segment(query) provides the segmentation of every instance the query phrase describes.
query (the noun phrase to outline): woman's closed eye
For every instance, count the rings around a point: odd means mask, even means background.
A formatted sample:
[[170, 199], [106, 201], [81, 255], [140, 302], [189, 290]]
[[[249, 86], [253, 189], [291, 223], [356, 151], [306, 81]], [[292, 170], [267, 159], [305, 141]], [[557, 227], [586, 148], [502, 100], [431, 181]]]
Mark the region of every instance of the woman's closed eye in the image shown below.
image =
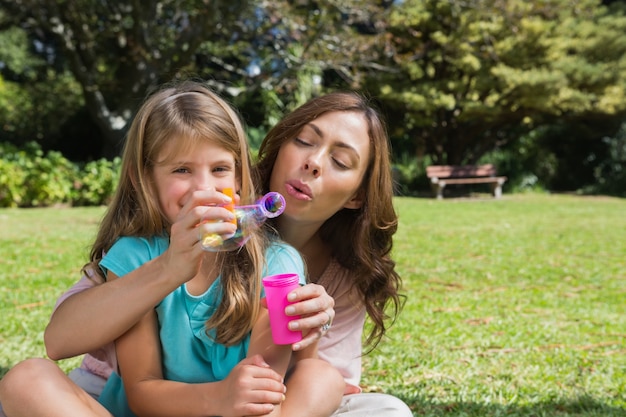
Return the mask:
[[296, 143], [302, 146], [314, 146], [309, 142], [299, 137], [296, 137], [294, 140]]
[[332, 157], [333, 162], [341, 169], [344, 170], [346, 170], [350, 168], [350, 166], [342, 161], [342, 160], [335, 157]]

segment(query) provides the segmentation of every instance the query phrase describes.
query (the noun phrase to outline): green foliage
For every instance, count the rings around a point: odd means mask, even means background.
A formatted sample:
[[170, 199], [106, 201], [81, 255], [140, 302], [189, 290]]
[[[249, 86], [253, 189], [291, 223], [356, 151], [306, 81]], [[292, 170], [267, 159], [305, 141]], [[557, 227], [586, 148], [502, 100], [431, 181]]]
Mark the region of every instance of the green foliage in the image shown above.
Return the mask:
[[109, 203], [113, 195], [118, 183], [121, 164], [121, 158], [117, 157], [112, 160], [101, 159], [87, 163], [82, 170], [79, 178], [74, 183], [76, 197], [72, 204], [83, 206], [105, 205]]
[[18, 162], [6, 157], [17, 152], [16, 148], [9, 145], [0, 143], [0, 152], [3, 156], [0, 160], [0, 207], [17, 207], [21, 205], [22, 201], [22, 196], [26, 193], [26, 189], [24, 181], [26, 177], [24, 170]]
[[24, 89], [18, 84], [5, 81], [0, 74], [0, 118], [3, 122], [2, 130], [0, 132], [1, 137], [8, 138], [19, 137], [31, 132], [24, 132], [27, 119], [26, 115], [31, 114], [32, 104], [31, 98]]
[[79, 83], [68, 72], [55, 69], [45, 56], [33, 54], [28, 32], [20, 27], [14, 26], [0, 32], [0, 61], [3, 65], [0, 77], [0, 119], [2, 123], [0, 131], [0, 141], [11, 141], [18, 144], [26, 138], [34, 138], [41, 143], [58, 135], [63, 126], [83, 105]]
[[74, 196], [72, 178], [77, 177], [77, 171], [75, 166], [58, 152], [54, 151], [49, 152], [45, 155], [39, 148], [29, 159], [28, 155], [23, 155], [20, 159], [23, 163], [23, 168], [27, 174], [24, 181], [27, 187], [27, 191], [24, 199], [31, 206], [48, 206], [56, 204], [66, 204], [71, 202]]
[[404, 153], [393, 163], [393, 170], [396, 193], [398, 195], [406, 196], [415, 195], [417, 190], [424, 190], [430, 193], [430, 186], [428, 178], [426, 176], [426, 167], [429, 163], [428, 158], [424, 158], [420, 159], [416, 158], [411, 154]]
[[[620, 190], [620, 183], [610, 184], [620, 162], [605, 159], [617, 145], [609, 140], [626, 117], [626, 17], [623, 2], [590, 0], [539, 0], [395, 1], [327, 0], [312, 2], [283, 0], [265, 1], [163, 2], [156, 0], [142, 2], [81, 0], [63, 3], [63, 7], [41, 0], [0, 0], [0, 140], [19, 144], [36, 139], [45, 150], [60, 150], [75, 161], [115, 157], [127, 124], [147, 92], [162, 82], [191, 76], [203, 79], [234, 103], [252, 130], [267, 131], [284, 113], [311, 96], [336, 89], [356, 89], [373, 97], [387, 118], [397, 166], [404, 176], [406, 192], [416, 193], [423, 181], [413, 181], [405, 155], [415, 155], [419, 163], [474, 163], [490, 154], [513, 161], [515, 147], [548, 154], [540, 163], [558, 163], [539, 175], [535, 167], [501, 173], [555, 190], [594, 189]], [[551, 139], [537, 132], [553, 132]], [[571, 169], [584, 163], [584, 170]]]
[[[595, 0], [578, 1], [575, 9], [568, 0], [542, 1], [481, 1], [451, 2], [406, 0], [393, 9], [389, 16], [388, 39], [384, 46], [394, 53], [389, 53], [388, 66], [395, 66], [397, 71], [371, 77], [368, 87], [379, 94], [392, 117], [392, 123], [403, 126], [415, 142], [415, 148], [424, 148], [435, 162], [452, 164], [473, 163], [486, 153], [513, 141], [535, 128], [578, 119], [623, 116], [626, 111], [626, 43], [623, 34], [626, 30], [626, 19], [622, 14], [610, 13]], [[601, 137], [591, 136], [599, 142]]]
[[44, 207], [56, 205], [102, 205], [108, 203], [116, 187], [119, 178], [120, 158], [116, 158], [111, 161], [103, 159], [87, 163], [82, 167], [68, 160], [60, 153], [56, 151], [44, 152], [37, 143], [31, 142], [23, 150], [9, 144], [0, 144], [1, 157], [0, 162], [0, 207]]
[[201, 43], [208, 39], [228, 39], [238, 32], [238, 24], [249, 16], [250, 3], [238, 0], [199, 2], [194, 0], [176, 1], [145, 0], [139, 3], [126, 1], [106, 2], [95, 0], [77, 0], [63, 3], [62, 8], [55, 2], [36, 0], [7, 1], [0, 0], [0, 6], [6, 20], [16, 26], [29, 28], [29, 40], [39, 46], [31, 51], [54, 63], [59, 74], [69, 72], [80, 85], [80, 91], [89, 115], [100, 129], [105, 145], [103, 157], [113, 158], [125, 131], [126, 124], [132, 117], [140, 102], [151, 89], [184, 73], [194, 72], [194, 55]]
[[593, 192], [602, 192], [624, 197], [626, 197], [626, 123], [624, 123], [614, 137], [606, 137], [602, 140], [607, 144], [609, 155], [594, 169], [594, 177], [596, 181], [596, 185], [590, 190]]

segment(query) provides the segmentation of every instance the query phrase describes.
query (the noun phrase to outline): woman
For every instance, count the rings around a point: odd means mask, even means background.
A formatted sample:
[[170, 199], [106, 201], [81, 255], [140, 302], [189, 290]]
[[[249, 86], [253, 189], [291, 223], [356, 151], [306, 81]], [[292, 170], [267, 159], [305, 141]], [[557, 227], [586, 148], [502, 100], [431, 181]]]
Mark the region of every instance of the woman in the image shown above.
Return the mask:
[[[287, 116], [270, 131], [261, 146], [257, 171], [261, 193], [278, 190], [287, 200], [286, 211], [273, 222], [282, 239], [300, 251], [306, 263], [311, 283], [291, 293], [291, 300], [299, 302], [286, 310], [287, 315], [303, 315], [303, 319], [291, 321], [292, 330], [320, 329], [324, 325], [333, 324], [319, 343], [319, 356], [333, 365], [342, 373], [348, 385], [341, 405], [333, 416], [412, 416], [410, 409], [397, 398], [385, 394], [361, 393], [358, 385], [361, 373], [361, 339], [366, 313], [374, 324], [367, 340], [368, 347], [373, 349], [386, 332], [388, 319], [393, 320], [401, 309], [400, 279], [389, 256], [393, 235], [397, 228], [397, 218], [392, 203], [392, 182], [388, 139], [381, 118], [364, 98], [354, 93], [334, 93], [311, 100]], [[100, 350], [135, 324], [145, 313], [181, 283], [172, 276], [155, 280], [118, 280], [95, 287], [84, 277], [81, 291], [62, 302], [52, 317], [45, 334], [47, 353], [54, 360], [91, 352], [96, 354], [85, 358], [103, 364], [102, 376], [107, 377], [115, 357], [111, 350]], [[58, 386], [65, 375], [50, 361], [32, 360], [16, 365], [22, 369], [5, 377], [15, 381], [49, 381], [35, 395], [42, 400], [49, 391], [52, 399]], [[307, 374], [296, 370], [286, 381], [288, 393], [303, 385], [299, 379]], [[321, 329], [293, 347], [295, 351], [304, 348], [321, 335]], [[12, 396], [11, 401], [32, 404], [32, 399]], [[71, 396], [77, 391], [76, 384], [67, 384]], [[0, 384], [0, 401], [7, 401], [8, 396], [3, 394]], [[100, 380], [95, 381], [94, 395], [98, 394]]]
[[401, 309], [400, 285], [401, 280], [389, 255], [392, 247], [392, 237], [397, 229], [397, 217], [392, 204], [393, 192], [388, 138], [380, 116], [361, 95], [339, 92], [314, 98], [285, 117], [268, 133], [260, 148], [257, 169], [261, 193], [275, 191], [285, 195], [286, 208], [282, 215], [272, 221], [282, 239], [300, 251], [307, 265], [309, 281], [322, 286], [335, 301], [335, 319], [327, 334], [319, 341], [318, 354], [341, 372], [348, 384], [342, 404], [333, 416], [412, 416], [408, 407], [397, 398], [381, 394], [362, 394], [358, 385], [361, 374], [361, 337], [366, 313], [372, 321], [372, 329], [365, 342], [369, 348], [374, 349], [387, 330], [387, 318], [394, 319]]

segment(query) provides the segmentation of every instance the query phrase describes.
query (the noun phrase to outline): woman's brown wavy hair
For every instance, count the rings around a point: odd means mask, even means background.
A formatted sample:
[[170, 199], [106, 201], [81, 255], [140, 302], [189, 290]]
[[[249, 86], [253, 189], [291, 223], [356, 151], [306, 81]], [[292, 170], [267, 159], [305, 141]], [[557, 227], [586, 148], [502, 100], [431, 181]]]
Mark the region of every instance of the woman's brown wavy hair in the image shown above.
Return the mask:
[[393, 186], [390, 147], [385, 125], [379, 113], [364, 96], [354, 92], [336, 92], [312, 99], [283, 118], [275, 127], [270, 130], [260, 146], [258, 160], [254, 171], [262, 193], [268, 192], [272, 170], [282, 144], [297, 137], [305, 125], [326, 113], [335, 112], [358, 112], [367, 120], [370, 143], [370, 159], [360, 190], [365, 199], [362, 207], [357, 210], [344, 208], [325, 221], [320, 230], [323, 241], [330, 246], [333, 255], [341, 265], [351, 271], [355, 281], [351, 283], [358, 290], [373, 326], [366, 340], [366, 346], [374, 349], [398, 315], [403, 305], [404, 296], [400, 295], [401, 278], [395, 270], [395, 263], [391, 258], [392, 238], [397, 229], [398, 219], [393, 204]]
[[[104, 254], [121, 236], [151, 237], [167, 234], [171, 225], [162, 211], [151, 185], [153, 168], [160, 151], [172, 140], [180, 141], [176, 151], [184, 152], [205, 141], [217, 144], [233, 154], [236, 165], [236, 175], [240, 185], [239, 191], [242, 205], [254, 202], [256, 195], [252, 178], [250, 156], [244, 128], [238, 114], [228, 103], [200, 82], [185, 81], [166, 85], [147, 97], [137, 113], [127, 134], [122, 160], [120, 180], [112, 201], [102, 221], [90, 254], [90, 262], [84, 268], [85, 274], [95, 270], [101, 280], [105, 279], [98, 265]], [[256, 231], [240, 251], [218, 253], [216, 263], [221, 266], [222, 302], [206, 324], [207, 330], [216, 329], [215, 341], [228, 345], [236, 343], [248, 334], [256, 320], [260, 302], [261, 276], [264, 265], [264, 256], [267, 243], [261, 231]]]

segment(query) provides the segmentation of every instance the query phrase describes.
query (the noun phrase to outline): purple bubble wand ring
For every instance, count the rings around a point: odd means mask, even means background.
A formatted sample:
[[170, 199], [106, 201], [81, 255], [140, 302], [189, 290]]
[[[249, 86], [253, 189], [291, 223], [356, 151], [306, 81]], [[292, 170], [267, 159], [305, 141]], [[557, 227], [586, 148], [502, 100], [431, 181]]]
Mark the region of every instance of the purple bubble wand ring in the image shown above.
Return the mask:
[[202, 236], [201, 241], [202, 249], [214, 252], [235, 250], [243, 246], [249, 238], [251, 232], [259, 228], [264, 223], [266, 219], [276, 217], [283, 213], [286, 205], [285, 199], [280, 193], [274, 192], [269, 192], [263, 196], [252, 205], [234, 206], [233, 211], [235, 215], [237, 223], [237, 230], [234, 235], [225, 240], [218, 234], [211, 233]]

